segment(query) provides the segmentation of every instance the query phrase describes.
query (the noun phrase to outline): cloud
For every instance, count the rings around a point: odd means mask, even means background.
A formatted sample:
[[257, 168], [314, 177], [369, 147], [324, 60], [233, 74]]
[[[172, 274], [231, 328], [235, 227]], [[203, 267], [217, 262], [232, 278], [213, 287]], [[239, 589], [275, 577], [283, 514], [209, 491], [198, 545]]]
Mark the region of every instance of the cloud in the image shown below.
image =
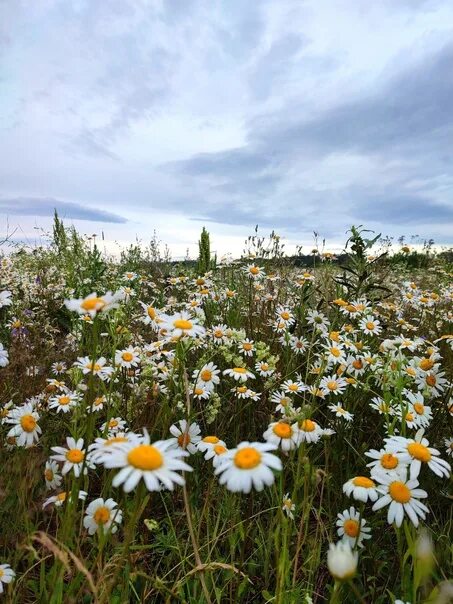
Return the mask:
[[40, 198], [16, 197], [14, 198], [0, 198], [0, 213], [10, 215], [47, 216], [52, 216], [56, 209], [62, 219], [63, 218], [110, 223], [126, 223], [127, 219], [117, 214], [94, 208], [90, 208], [78, 203], [63, 201], [51, 198]]

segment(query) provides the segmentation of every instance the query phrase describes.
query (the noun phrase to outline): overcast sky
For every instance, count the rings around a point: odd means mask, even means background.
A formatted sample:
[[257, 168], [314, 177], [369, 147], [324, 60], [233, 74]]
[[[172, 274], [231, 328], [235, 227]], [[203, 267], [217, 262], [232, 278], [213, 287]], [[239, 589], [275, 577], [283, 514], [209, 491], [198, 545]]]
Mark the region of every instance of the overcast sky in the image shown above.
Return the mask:
[[257, 223], [265, 234], [274, 228], [292, 244], [299, 242], [311, 247], [311, 233], [315, 229], [333, 245], [342, 242], [348, 225], [360, 223], [389, 235], [417, 235], [453, 244], [453, 2], [449, 0], [261, 0], [254, 2], [243, 0], [4, 0], [0, 2], [0, 237], [8, 217], [10, 228], [20, 225], [15, 237], [34, 240], [37, 226], [48, 227], [54, 207], [84, 233], [104, 233], [107, 240], [125, 244], [138, 238], [148, 241], [154, 229], [178, 256], [188, 248], [196, 255], [196, 242], [203, 224], [211, 233], [213, 249], [241, 251], [243, 241]]

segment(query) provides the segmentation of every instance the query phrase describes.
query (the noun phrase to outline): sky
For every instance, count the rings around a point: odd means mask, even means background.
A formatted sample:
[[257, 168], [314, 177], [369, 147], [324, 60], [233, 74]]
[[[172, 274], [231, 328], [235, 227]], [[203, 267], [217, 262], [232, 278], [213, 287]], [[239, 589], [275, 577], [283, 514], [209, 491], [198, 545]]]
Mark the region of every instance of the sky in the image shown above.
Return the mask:
[[55, 207], [68, 224], [74, 224], [82, 233], [103, 235], [110, 251], [139, 239], [146, 244], [155, 230], [176, 257], [196, 253], [201, 227], [209, 229], [213, 251], [239, 253], [257, 223], [263, 235], [274, 229], [286, 241], [289, 252], [297, 243], [311, 250], [314, 230], [333, 248], [342, 244], [350, 224], [362, 224], [382, 235], [432, 238], [439, 244], [453, 244], [453, 2], [449, 0], [262, 0], [255, 2], [237, 0], [0, 0], [0, 240], [8, 228], [17, 239], [38, 243], [40, 229], [48, 230]]

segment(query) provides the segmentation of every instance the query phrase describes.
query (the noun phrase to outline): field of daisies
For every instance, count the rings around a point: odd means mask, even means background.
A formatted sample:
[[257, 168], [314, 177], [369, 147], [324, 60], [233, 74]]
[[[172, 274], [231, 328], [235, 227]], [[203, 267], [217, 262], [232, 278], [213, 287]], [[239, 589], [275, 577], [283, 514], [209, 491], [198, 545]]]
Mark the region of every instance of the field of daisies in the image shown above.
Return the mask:
[[248, 238], [242, 258], [211, 259], [206, 263], [170, 263], [156, 251], [133, 246], [115, 260], [102, 255], [95, 243], [57, 221], [48, 247], [0, 250], [0, 601], [19, 603], [276, 603], [453, 603], [452, 542], [453, 370], [453, 269], [445, 257], [432, 255], [414, 269], [409, 248], [398, 253], [399, 261], [377, 251], [361, 230], [352, 230], [343, 262], [315, 248], [306, 267], [286, 257], [278, 236]]

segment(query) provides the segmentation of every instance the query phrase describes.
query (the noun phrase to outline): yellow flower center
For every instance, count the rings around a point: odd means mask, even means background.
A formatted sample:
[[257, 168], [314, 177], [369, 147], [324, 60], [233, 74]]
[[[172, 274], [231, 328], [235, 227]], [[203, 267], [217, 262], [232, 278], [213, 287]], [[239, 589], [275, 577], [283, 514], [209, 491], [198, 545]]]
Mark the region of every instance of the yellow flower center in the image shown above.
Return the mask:
[[280, 315], [282, 319], [286, 321], [290, 319], [290, 315], [287, 311], [283, 311]]
[[252, 469], [256, 467], [260, 464], [262, 455], [258, 450], [252, 447], [245, 447], [236, 452], [234, 458], [234, 462], [237, 467], [244, 470], [248, 469]]
[[290, 438], [292, 434], [292, 430], [290, 425], [286, 423], [282, 422], [278, 422], [273, 428], [274, 433], [279, 437], [282, 438], [286, 438], [284, 439]]
[[148, 306], [147, 309], [147, 313], [149, 317], [153, 320], [154, 320], [156, 316], [156, 312], [154, 308], [152, 306]]
[[206, 369], [201, 372], [200, 376], [203, 381], [210, 381], [212, 377], [212, 373], [210, 370]]
[[353, 361], [352, 365], [355, 369], [359, 370], [363, 368], [363, 362], [359, 359], [357, 359]]
[[414, 458], [420, 461], [425, 462], [429, 462], [432, 456], [428, 448], [420, 443], [410, 443], [407, 447], [409, 454]]
[[316, 423], [309, 419], [306, 419], [299, 423], [299, 428], [305, 432], [311, 432], [315, 430], [316, 428]]
[[354, 478], [352, 482], [353, 482], [354, 486], [366, 488], [373, 488], [375, 487], [375, 483], [370, 479], [366, 477], [362, 476], [358, 476]]
[[426, 382], [428, 386], [433, 387], [436, 385], [436, 376], [433, 374], [431, 374], [426, 376]]
[[62, 492], [56, 495], [56, 497], [57, 501], [64, 502], [66, 499], [66, 492]]
[[192, 329], [193, 325], [191, 321], [180, 319], [178, 319], [173, 322], [174, 328], [184, 330], [188, 330]]
[[338, 386], [337, 382], [335, 381], [328, 381], [327, 383], [327, 387], [330, 391], [334, 391], [337, 390]]
[[84, 452], [79, 449], [71, 449], [73, 450], [69, 450], [66, 454], [66, 459], [72, 463], [77, 464], [82, 462], [85, 456]]
[[251, 274], [256, 275], [260, 272], [260, 269], [258, 267], [254, 266], [253, 266], [249, 269]]
[[48, 467], [45, 471], [44, 476], [45, 474], [45, 479], [50, 482], [51, 481], [52, 481], [54, 476], [54, 472], [49, 468]]
[[397, 481], [395, 481], [390, 484], [389, 489], [389, 494], [393, 500], [403, 504], [409, 502], [411, 498], [411, 493], [408, 487], [404, 483]]
[[359, 533], [359, 524], [357, 521], [352, 519], [347, 519], [344, 523], [343, 527], [346, 535], [347, 535], [352, 538], [356, 538]]
[[431, 369], [434, 365], [434, 361], [428, 358], [424, 358], [419, 362], [419, 366], [422, 370], [427, 371]]
[[412, 413], [410, 412], [409, 411], [406, 415], [406, 421], [411, 422], [415, 421], [414, 420], [414, 417]]
[[133, 355], [131, 352], [127, 351], [122, 353], [122, 358], [125, 362], [129, 362], [133, 359]]
[[334, 357], [338, 357], [341, 356], [341, 352], [338, 348], [334, 347], [332, 347], [331, 349], [330, 347], [330, 352]]
[[68, 405], [71, 401], [70, 397], [65, 395], [60, 397], [59, 398], [59, 404], [63, 406], [64, 406]]
[[183, 433], [177, 439], [179, 446], [185, 448], [189, 443], [190, 445], [190, 435], [187, 433]]
[[97, 297], [93, 297], [85, 300], [81, 303], [81, 306], [84, 310], [89, 311], [96, 310], [100, 310], [104, 307], [106, 303], [105, 302], [102, 298]]
[[390, 453], [387, 453], [383, 454], [380, 460], [381, 465], [386, 469], [394, 469], [398, 464], [399, 463], [398, 458]]
[[128, 454], [127, 459], [129, 464], [138, 469], [145, 471], [152, 471], [161, 467], [164, 461], [161, 453], [154, 445], [142, 444], [133, 448]]
[[366, 328], [371, 331], [375, 329], [375, 323], [371, 321], [370, 321], [366, 323]]
[[31, 414], [27, 414], [22, 416], [20, 420], [20, 424], [23, 430], [24, 431], [30, 433], [34, 431], [36, 427], [37, 423], [35, 418]]
[[215, 436], [207, 436], [203, 438], [203, 442], [209, 443], [212, 444], [216, 444], [219, 442], [219, 438]]
[[423, 404], [421, 403], [416, 403], [413, 405], [414, 409], [418, 415], [423, 415], [425, 408]]
[[227, 450], [225, 446], [221, 445], [215, 445], [213, 448], [214, 452], [218, 455], [224, 454]]
[[232, 370], [236, 373], [244, 374], [246, 373], [246, 369], [242, 367], [236, 367]]
[[205, 282], [206, 281], [202, 278], [198, 278], [196, 281], [196, 284], [199, 286], [203, 285]]
[[290, 391], [297, 392], [299, 388], [297, 384], [290, 384], [288, 387], [288, 388]]
[[99, 506], [101, 507], [97, 508], [93, 516], [94, 521], [99, 525], [99, 524], [103, 525], [105, 524], [109, 521], [110, 517], [110, 509], [105, 506]]
[[204, 392], [203, 388], [200, 388], [196, 387], [194, 391], [195, 394], [199, 396], [203, 394]]
[[218, 329], [214, 331], [214, 335], [216, 338], [220, 338], [223, 337], [223, 332], [220, 330]]
[[251, 343], [243, 343], [243, 348], [245, 351], [249, 351], [252, 350], [253, 346]]

